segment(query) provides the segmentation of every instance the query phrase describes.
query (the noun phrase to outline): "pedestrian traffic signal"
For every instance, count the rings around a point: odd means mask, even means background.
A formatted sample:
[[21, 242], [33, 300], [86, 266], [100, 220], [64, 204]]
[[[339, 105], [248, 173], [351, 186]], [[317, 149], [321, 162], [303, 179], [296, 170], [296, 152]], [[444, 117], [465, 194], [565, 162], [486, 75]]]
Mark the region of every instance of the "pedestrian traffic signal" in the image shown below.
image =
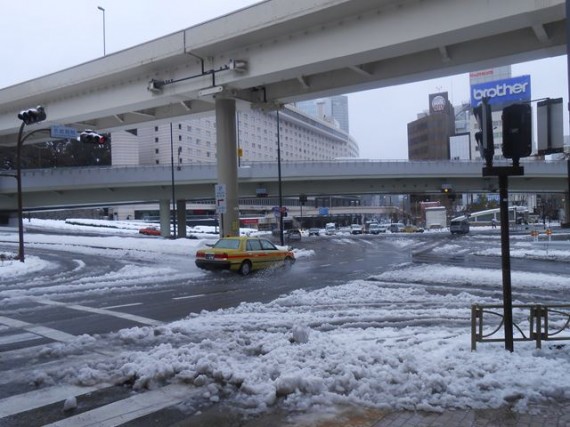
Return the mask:
[[27, 125], [37, 123], [46, 120], [46, 114], [44, 108], [41, 106], [39, 106], [35, 108], [29, 108], [31, 109], [21, 111], [18, 115], [18, 118], [23, 121]]
[[513, 104], [504, 108], [502, 113], [503, 131], [503, 139], [502, 150], [504, 158], [513, 158], [513, 163], [517, 164], [520, 158], [530, 156], [532, 151], [532, 125], [531, 106], [528, 104]]
[[476, 141], [481, 155], [485, 160], [488, 165], [492, 165], [492, 162], [494, 154], [494, 141], [493, 134], [492, 115], [491, 108], [488, 104], [488, 99], [483, 97], [483, 102], [473, 110], [476, 118], [480, 127], [481, 131], [475, 133]]
[[107, 135], [100, 134], [94, 131], [90, 130], [85, 130], [79, 134], [79, 141], [83, 143], [94, 144], [98, 144], [102, 145], [107, 143], [109, 139]]

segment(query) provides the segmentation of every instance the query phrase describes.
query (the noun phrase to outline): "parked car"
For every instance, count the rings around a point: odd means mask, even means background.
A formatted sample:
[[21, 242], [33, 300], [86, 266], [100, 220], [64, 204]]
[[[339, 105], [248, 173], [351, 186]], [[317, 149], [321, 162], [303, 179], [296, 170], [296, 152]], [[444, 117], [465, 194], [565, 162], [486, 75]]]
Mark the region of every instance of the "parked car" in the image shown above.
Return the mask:
[[319, 236], [320, 234], [320, 229], [318, 228], [312, 227], [314, 228], [310, 228], [308, 233], [310, 237], [311, 236]]
[[410, 233], [415, 233], [419, 232], [420, 233], [424, 232], [424, 229], [420, 227], [418, 227], [414, 225], [407, 225], [403, 227], [401, 231], [403, 232]]
[[369, 226], [368, 232], [371, 234], [375, 234], [376, 235], [381, 233], [385, 233], [387, 230], [387, 226], [384, 224], [373, 223], [369, 225]]
[[351, 234], [355, 235], [357, 234], [361, 234], [363, 233], [363, 229], [362, 225], [358, 224], [353, 224], [350, 226], [350, 230]]
[[288, 248], [278, 247], [269, 240], [255, 237], [242, 236], [240, 237], [227, 237], [219, 239], [212, 247], [199, 249], [196, 253], [195, 260], [197, 267], [207, 270], [229, 270], [245, 276], [256, 270], [279, 266], [290, 266], [294, 264], [295, 260], [294, 253]]
[[139, 234], [147, 235], [160, 236], [161, 234], [160, 229], [157, 229], [159, 228], [152, 226], [148, 226], [150, 227], [147, 227], [139, 229]]
[[300, 230], [296, 229], [288, 229], [290, 230], [285, 230], [284, 234], [284, 238], [288, 241], [298, 241], [302, 238]]
[[389, 230], [393, 233], [401, 232], [403, 229], [405, 225], [402, 223], [391, 223], [389, 227]]
[[451, 234], [465, 234], [469, 233], [470, 228], [469, 221], [466, 219], [455, 219], [451, 221], [450, 226], [450, 230]]

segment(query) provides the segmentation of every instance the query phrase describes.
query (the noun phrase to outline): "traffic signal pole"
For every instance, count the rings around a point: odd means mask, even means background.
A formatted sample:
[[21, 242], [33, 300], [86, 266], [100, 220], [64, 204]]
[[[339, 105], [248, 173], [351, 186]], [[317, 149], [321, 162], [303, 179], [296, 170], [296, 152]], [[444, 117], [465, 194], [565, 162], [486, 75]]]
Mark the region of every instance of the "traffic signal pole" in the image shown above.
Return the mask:
[[513, 105], [503, 109], [503, 157], [512, 159], [514, 165], [495, 167], [493, 165], [494, 147], [491, 108], [488, 104], [488, 99], [484, 98], [481, 107], [475, 110], [475, 115], [480, 117], [481, 131], [475, 138], [481, 143], [482, 153], [486, 161], [482, 171], [482, 177], [497, 176], [499, 181], [501, 238], [502, 275], [503, 289], [503, 317], [505, 341], [505, 349], [513, 353], [514, 349], [511, 277], [509, 222], [508, 199], [508, 176], [524, 176], [524, 169], [520, 164], [520, 158], [529, 156], [531, 143], [530, 106]]
[[22, 188], [21, 165], [21, 154], [23, 142], [23, 138], [22, 138], [25, 122], [22, 122], [19, 131], [18, 135], [17, 148], [16, 163], [17, 197], [18, 223], [19, 246], [18, 253], [18, 258], [20, 262], [24, 263], [24, 247], [23, 224], [23, 201]]
[[514, 352], [513, 324], [512, 305], [511, 271], [510, 254], [509, 220], [508, 210], [508, 174], [499, 174], [500, 209], [502, 269], [504, 319], [505, 349], [511, 352]]

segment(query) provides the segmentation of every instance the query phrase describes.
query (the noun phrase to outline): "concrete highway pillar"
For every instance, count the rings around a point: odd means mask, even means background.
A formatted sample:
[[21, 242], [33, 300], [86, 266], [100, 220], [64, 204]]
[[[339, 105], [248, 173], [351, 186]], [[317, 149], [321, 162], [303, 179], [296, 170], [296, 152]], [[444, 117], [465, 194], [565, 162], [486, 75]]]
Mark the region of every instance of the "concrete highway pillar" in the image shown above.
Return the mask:
[[160, 200], [159, 204], [160, 208], [160, 228], [162, 237], [170, 237], [170, 232], [171, 234], [170, 227], [171, 220], [170, 209], [170, 199]]
[[215, 103], [217, 144], [218, 184], [225, 184], [225, 212], [221, 215], [220, 226], [220, 237], [231, 236], [239, 236], [238, 176], [237, 161], [236, 115], [236, 109], [235, 100], [231, 99], [216, 99]]
[[177, 200], [176, 204], [177, 208], [177, 237], [183, 238], [187, 237], [186, 230], [186, 200]]

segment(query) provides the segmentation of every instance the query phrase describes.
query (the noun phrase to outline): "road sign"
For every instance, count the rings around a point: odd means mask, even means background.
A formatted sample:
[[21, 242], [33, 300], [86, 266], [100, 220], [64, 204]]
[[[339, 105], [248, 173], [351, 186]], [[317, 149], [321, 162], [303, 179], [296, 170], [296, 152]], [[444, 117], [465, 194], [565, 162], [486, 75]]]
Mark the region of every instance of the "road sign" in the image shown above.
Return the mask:
[[55, 125], [50, 127], [50, 135], [52, 138], [63, 139], [73, 139], [77, 138], [77, 130], [74, 128], [65, 126]]
[[226, 212], [226, 185], [224, 184], [216, 184], [215, 187], [216, 210], [216, 213], [221, 214], [227, 213]]

